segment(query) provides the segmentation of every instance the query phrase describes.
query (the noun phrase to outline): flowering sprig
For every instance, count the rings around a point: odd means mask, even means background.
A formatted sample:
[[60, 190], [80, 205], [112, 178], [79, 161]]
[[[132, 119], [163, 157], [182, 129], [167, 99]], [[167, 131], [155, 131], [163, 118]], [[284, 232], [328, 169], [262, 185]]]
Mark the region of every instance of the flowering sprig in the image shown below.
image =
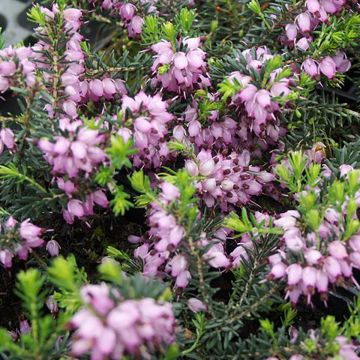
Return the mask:
[[0, 263], [6, 268], [11, 268], [13, 257], [18, 256], [22, 261], [27, 260], [29, 254], [33, 248], [37, 248], [43, 245], [44, 241], [41, 237], [45, 230], [31, 223], [29, 219], [24, 221], [19, 224], [11, 215], [7, 220], [2, 223], [0, 228], [2, 233], [0, 243]]
[[152, 353], [161, 349], [163, 345], [172, 345], [175, 341], [175, 320], [172, 309], [171, 304], [167, 302], [158, 302], [152, 298], [134, 299], [124, 299], [121, 293], [108, 287], [105, 283], [98, 285], [86, 285], [81, 290], [81, 297], [85, 306], [77, 312], [71, 320], [70, 325], [75, 331], [73, 336], [72, 353], [77, 357], [90, 352], [92, 357], [101, 360], [118, 358], [126, 355], [141, 356], [148, 356]]

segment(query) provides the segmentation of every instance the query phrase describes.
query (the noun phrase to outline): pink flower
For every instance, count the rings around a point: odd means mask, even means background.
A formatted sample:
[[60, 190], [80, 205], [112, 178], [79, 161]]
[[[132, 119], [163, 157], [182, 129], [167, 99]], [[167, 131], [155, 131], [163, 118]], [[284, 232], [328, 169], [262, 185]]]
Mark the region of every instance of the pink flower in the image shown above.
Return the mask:
[[11, 129], [7, 128], [4, 128], [0, 130], [0, 136], [1, 140], [5, 145], [8, 149], [12, 149], [16, 146], [15, 145], [14, 135]]
[[315, 61], [314, 60], [309, 58], [310, 59], [306, 59], [303, 63], [302, 66], [305, 72], [313, 78], [319, 75], [319, 72], [318, 67]]
[[286, 271], [288, 278], [288, 285], [295, 285], [301, 280], [302, 276], [302, 268], [300, 265], [295, 263], [289, 266]]
[[310, 31], [311, 29], [311, 18], [309, 14], [305, 12], [298, 15], [296, 19], [297, 24], [302, 32], [306, 33]]
[[330, 79], [332, 79], [336, 74], [336, 65], [334, 61], [331, 57], [328, 56], [321, 60], [319, 67], [320, 72]]
[[81, 217], [84, 215], [84, 210], [82, 202], [79, 200], [73, 199], [69, 201], [67, 207], [69, 213], [75, 216], [80, 218]]
[[34, 225], [30, 223], [30, 219], [27, 219], [20, 224], [20, 233], [21, 237], [29, 241], [30, 241], [34, 238], [37, 238], [42, 234], [43, 230], [43, 229]]
[[46, 249], [49, 253], [50, 255], [54, 257], [59, 255], [59, 251], [61, 247], [60, 247], [59, 243], [55, 240], [50, 240], [46, 245]]
[[189, 309], [195, 313], [202, 311], [207, 311], [207, 305], [203, 303], [203, 302], [196, 298], [190, 298], [187, 302]]

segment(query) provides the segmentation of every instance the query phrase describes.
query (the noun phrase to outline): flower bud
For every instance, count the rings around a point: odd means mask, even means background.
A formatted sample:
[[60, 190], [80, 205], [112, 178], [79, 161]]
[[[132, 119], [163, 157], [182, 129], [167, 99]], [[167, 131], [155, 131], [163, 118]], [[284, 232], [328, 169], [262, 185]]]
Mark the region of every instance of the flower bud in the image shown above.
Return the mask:
[[207, 305], [205, 304], [201, 301], [195, 298], [189, 298], [187, 304], [190, 310], [194, 312], [195, 313], [202, 311], [207, 311]]

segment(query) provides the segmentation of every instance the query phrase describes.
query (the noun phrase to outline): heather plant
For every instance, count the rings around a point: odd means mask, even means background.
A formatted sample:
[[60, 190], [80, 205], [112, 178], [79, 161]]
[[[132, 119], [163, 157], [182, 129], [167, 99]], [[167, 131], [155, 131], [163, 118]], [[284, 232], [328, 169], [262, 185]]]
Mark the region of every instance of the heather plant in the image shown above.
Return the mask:
[[357, 0], [250, 0], [175, 0], [44, 0], [30, 7], [27, 19], [35, 26], [32, 38], [26, 43], [7, 45], [0, 40], [0, 168], [0, 359], [80, 359], [103, 360], [138, 359], [338, 359], [351, 360], [360, 358], [360, 247], [359, 68], [360, 6]]

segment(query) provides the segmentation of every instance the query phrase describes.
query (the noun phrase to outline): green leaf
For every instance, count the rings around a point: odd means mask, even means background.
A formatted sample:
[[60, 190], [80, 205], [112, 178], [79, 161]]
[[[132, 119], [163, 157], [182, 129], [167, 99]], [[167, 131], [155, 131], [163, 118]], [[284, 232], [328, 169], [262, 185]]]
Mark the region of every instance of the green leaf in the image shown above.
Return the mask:
[[122, 136], [112, 136], [111, 141], [111, 145], [106, 151], [109, 156], [114, 167], [119, 170], [123, 168], [124, 166], [130, 168], [132, 167], [132, 163], [129, 159], [129, 157], [137, 152], [137, 150], [133, 148], [133, 141], [129, 139], [126, 143]]
[[124, 215], [127, 210], [134, 206], [129, 200], [130, 196], [129, 194], [125, 192], [123, 187], [124, 186], [120, 185], [118, 187], [117, 185], [113, 192], [114, 196], [114, 200], [111, 200], [111, 205], [115, 215]]

